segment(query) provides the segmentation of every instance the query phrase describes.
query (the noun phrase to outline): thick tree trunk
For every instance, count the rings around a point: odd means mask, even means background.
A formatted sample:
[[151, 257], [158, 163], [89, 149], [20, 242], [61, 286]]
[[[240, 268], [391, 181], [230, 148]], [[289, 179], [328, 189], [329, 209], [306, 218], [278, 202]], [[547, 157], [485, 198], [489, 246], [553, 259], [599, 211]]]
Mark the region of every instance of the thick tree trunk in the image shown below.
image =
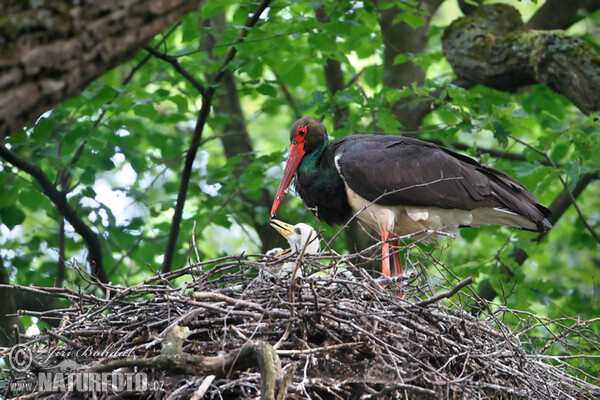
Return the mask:
[[61, 102], [80, 93], [90, 81], [123, 62], [156, 35], [194, 8], [198, 8], [206, 0], [133, 0], [119, 1], [111, 0], [100, 2], [89, 0], [75, 2], [75, 7], [64, 1], [33, 2], [16, 0], [0, 3], [0, 15], [8, 17], [0, 18], [0, 140], [33, 122], [44, 112]]
[[[424, 82], [425, 74], [421, 67], [410, 61], [398, 64], [394, 62], [398, 55], [407, 55], [423, 53], [428, 38], [429, 24], [431, 17], [443, 1], [439, 0], [420, 0], [419, 8], [427, 11], [429, 16], [423, 15], [425, 23], [417, 28], [413, 28], [405, 22], [393, 23], [400, 11], [397, 7], [386, 9], [380, 12], [379, 19], [384, 45], [384, 63], [383, 82], [386, 87], [401, 89], [406, 86], [411, 86], [414, 82], [421, 86]], [[393, 107], [392, 111], [397, 120], [402, 123], [404, 131], [414, 131], [418, 129], [422, 120], [430, 112], [430, 102], [416, 102], [414, 96], [409, 96], [396, 103]]]

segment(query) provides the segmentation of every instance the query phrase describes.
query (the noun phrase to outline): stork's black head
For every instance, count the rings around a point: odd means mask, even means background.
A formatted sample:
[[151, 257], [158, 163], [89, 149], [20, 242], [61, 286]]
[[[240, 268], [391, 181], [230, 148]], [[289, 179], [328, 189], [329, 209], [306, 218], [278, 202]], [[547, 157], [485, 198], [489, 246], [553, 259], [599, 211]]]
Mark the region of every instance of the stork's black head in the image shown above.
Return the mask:
[[290, 141], [293, 147], [296, 145], [300, 145], [304, 153], [310, 153], [316, 148], [322, 145], [323, 142], [327, 143], [328, 139], [326, 128], [319, 119], [312, 117], [303, 117], [295, 122], [290, 131]]
[[291, 129], [290, 136], [291, 146], [284, 172], [271, 211], [271, 218], [280, 204], [295, 174], [297, 169], [305, 154], [309, 154], [319, 147], [323, 147], [327, 144], [328, 140], [326, 129], [319, 119], [312, 117], [303, 117], [295, 122]]

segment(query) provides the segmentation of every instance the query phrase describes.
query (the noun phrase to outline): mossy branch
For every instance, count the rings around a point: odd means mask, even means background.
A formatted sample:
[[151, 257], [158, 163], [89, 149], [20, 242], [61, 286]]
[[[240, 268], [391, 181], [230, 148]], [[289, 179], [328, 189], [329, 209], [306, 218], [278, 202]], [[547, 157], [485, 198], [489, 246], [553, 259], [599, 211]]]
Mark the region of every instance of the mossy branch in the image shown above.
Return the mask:
[[546, 31], [526, 30], [517, 10], [505, 4], [492, 4], [481, 8], [471, 16], [456, 19], [444, 32], [443, 41], [443, 52], [463, 85], [467, 87], [480, 84], [497, 89], [511, 91], [523, 86], [538, 83], [544, 84], [554, 91], [565, 96], [584, 113], [589, 114], [600, 110], [600, 56], [589, 43], [559, 31]]
[[116, 360], [90, 368], [86, 372], [106, 372], [121, 368], [138, 368], [160, 370], [173, 375], [178, 374], [198, 376], [205, 376], [214, 375], [218, 377], [224, 377], [235, 371], [240, 371], [255, 367], [260, 371], [262, 381], [261, 398], [267, 400], [284, 399], [287, 391], [287, 387], [296, 368], [289, 368], [285, 375], [282, 374], [281, 362], [274, 348], [269, 344], [262, 342], [247, 344], [236, 350], [216, 356], [208, 356], [196, 355], [183, 352], [182, 347], [185, 340], [190, 332], [187, 327], [175, 326], [165, 335], [160, 355], [146, 359], [124, 359]]

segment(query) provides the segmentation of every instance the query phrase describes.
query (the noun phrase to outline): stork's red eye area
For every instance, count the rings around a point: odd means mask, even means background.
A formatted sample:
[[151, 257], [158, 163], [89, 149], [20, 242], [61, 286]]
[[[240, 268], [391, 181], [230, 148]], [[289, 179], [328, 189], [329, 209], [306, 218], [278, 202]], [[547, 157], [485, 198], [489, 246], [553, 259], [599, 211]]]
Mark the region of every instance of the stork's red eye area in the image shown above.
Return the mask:
[[303, 140], [307, 132], [307, 127], [305, 126], [300, 128], [299, 128], [297, 132], [296, 139], [299, 142]]

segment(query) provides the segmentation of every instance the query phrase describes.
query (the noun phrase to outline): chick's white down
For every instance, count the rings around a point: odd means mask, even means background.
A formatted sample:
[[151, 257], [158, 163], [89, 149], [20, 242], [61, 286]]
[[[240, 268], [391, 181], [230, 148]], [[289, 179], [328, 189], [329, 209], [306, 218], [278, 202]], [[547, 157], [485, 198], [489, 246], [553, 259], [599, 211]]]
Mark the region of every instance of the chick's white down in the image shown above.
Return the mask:
[[305, 254], [318, 254], [320, 250], [319, 240], [316, 231], [309, 225], [303, 223], [294, 224], [293, 232], [287, 236], [287, 240], [290, 246], [292, 253], [296, 253], [300, 254], [304, 248], [305, 244], [308, 242], [306, 246]]

